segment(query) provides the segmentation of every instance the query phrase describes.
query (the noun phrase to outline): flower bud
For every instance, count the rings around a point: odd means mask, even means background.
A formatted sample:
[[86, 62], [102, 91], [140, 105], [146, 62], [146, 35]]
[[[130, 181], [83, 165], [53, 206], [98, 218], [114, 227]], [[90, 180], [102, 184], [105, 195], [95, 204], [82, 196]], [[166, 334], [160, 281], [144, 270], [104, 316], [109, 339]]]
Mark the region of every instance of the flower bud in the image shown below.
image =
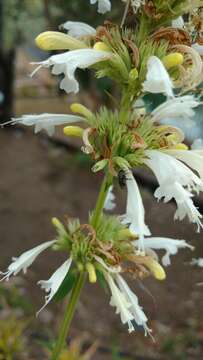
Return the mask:
[[167, 69], [169, 69], [175, 66], [182, 65], [184, 61], [184, 58], [182, 54], [177, 52], [176, 53], [172, 53], [168, 55], [165, 56], [162, 61], [163, 61], [163, 63]]
[[130, 71], [129, 76], [129, 80], [131, 81], [135, 81], [138, 77], [139, 73], [138, 75], [138, 70], [135, 68], [134, 68]]
[[102, 159], [104, 160], [99, 161], [92, 167], [92, 171], [96, 173], [96, 172], [100, 171], [105, 168], [105, 167], [108, 163], [108, 160], [106, 159]]
[[176, 144], [173, 148], [173, 149], [182, 150], [188, 150], [188, 146], [187, 145], [182, 143], [180, 143]]
[[80, 137], [82, 138], [84, 130], [84, 129], [78, 126], [67, 126], [65, 127], [64, 127], [63, 131], [66, 136]]
[[161, 281], [164, 280], [165, 280], [166, 276], [165, 270], [163, 268], [157, 261], [149, 257], [144, 262], [145, 264], [156, 279]]
[[52, 220], [53, 227], [54, 226], [57, 228], [61, 227], [62, 224], [61, 223], [58, 219], [59, 218], [53, 217]]
[[95, 270], [95, 266], [94, 268], [93, 264], [89, 263], [86, 264], [86, 269], [88, 273], [89, 277], [89, 282], [92, 283], [96, 283], [97, 279], [96, 271]]
[[73, 113], [77, 113], [81, 115], [82, 115], [88, 119], [92, 117], [93, 115], [93, 113], [87, 108], [83, 105], [79, 103], [75, 103], [71, 104], [70, 108]]
[[96, 42], [93, 48], [96, 50], [102, 51], [111, 52], [111, 49], [103, 42]]
[[35, 40], [36, 44], [40, 49], [49, 51], [52, 50], [62, 50], [67, 49], [71, 50], [82, 49], [87, 47], [85, 43], [80, 40], [73, 38], [70, 36], [66, 34], [54, 31], [47, 31], [38, 35]]

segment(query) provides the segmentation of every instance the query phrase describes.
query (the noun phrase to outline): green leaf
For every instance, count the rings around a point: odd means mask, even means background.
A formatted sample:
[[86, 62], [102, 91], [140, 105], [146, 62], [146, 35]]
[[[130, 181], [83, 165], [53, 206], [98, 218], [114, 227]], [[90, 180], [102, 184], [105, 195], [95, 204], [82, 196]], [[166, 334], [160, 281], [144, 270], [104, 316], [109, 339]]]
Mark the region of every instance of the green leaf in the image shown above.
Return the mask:
[[106, 281], [102, 272], [98, 270], [96, 270], [97, 278], [100, 285], [106, 292], [107, 289], [107, 285]]
[[53, 299], [54, 299], [54, 301], [58, 302], [60, 301], [71, 291], [76, 280], [76, 276], [75, 272], [71, 271], [69, 271], [69, 272], [66, 276], [64, 280], [59, 288], [58, 292], [55, 295]]

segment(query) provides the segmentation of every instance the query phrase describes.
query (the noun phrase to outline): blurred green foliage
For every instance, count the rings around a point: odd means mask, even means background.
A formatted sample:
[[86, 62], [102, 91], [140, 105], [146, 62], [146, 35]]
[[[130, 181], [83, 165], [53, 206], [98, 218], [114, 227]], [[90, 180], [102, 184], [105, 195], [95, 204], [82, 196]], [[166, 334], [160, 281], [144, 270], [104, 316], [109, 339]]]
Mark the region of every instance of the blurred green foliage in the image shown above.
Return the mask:
[[[28, 298], [24, 295], [22, 287], [14, 285], [7, 284], [0, 286], [0, 360], [20, 360], [26, 358], [26, 339], [24, 333], [26, 328], [28, 324], [28, 317], [31, 313], [32, 309], [32, 305]], [[26, 320], [24, 319], [27, 314]]]
[[0, 360], [5, 360], [21, 359], [23, 358], [17, 356], [23, 351], [25, 345], [24, 340], [23, 334], [26, 324], [25, 322], [12, 315], [0, 320]]

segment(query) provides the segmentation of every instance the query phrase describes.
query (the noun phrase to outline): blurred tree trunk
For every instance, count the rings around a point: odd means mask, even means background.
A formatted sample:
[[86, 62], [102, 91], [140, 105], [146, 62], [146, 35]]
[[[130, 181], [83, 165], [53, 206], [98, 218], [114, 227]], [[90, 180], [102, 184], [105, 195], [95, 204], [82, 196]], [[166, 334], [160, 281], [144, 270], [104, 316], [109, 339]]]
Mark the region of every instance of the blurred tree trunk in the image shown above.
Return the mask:
[[13, 93], [14, 73], [15, 50], [11, 49], [7, 51], [3, 51], [1, 47], [0, 52], [0, 123], [2, 123], [9, 120], [13, 113]]
[[4, 50], [3, 37], [3, 3], [4, 2], [0, 1], [0, 45], [1, 43], [0, 52], [0, 123], [2, 123], [9, 120], [13, 112], [13, 91], [14, 73], [15, 51], [14, 49]]

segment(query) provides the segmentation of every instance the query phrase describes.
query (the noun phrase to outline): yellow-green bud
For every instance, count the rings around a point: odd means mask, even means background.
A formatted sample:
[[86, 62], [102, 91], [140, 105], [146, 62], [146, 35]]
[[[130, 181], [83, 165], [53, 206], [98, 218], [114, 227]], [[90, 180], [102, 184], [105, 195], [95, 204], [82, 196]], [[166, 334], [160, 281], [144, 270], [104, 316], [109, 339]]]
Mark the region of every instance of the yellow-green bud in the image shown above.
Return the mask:
[[61, 227], [61, 222], [57, 219], [59, 218], [53, 217], [52, 220], [52, 224], [57, 228]]
[[167, 69], [169, 69], [175, 66], [182, 65], [184, 61], [184, 58], [182, 54], [177, 52], [176, 53], [172, 53], [168, 55], [165, 56], [162, 61], [163, 61], [163, 63]]
[[160, 281], [165, 280], [166, 276], [165, 270], [163, 268], [157, 261], [151, 258], [147, 258], [144, 263], [149, 269], [155, 278]]
[[173, 149], [182, 150], [188, 150], [188, 146], [187, 145], [182, 143], [180, 143], [176, 144], [173, 148]]
[[96, 42], [93, 48], [96, 50], [102, 51], [111, 52], [111, 49], [103, 42]]
[[138, 75], [138, 70], [135, 68], [131, 70], [129, 74], [129, 77], [130, 81], [135, 81], [138, 77], [139, 73]]
[[78, 126], [68, 126], [64, 127], [63, 131], [66, 136], [81, 137], [83, 136], [84, 129]]
[[127, 229], [123, 229], [118, 232], [118, 235], [120, 239], [123, 238], [123, 239], [128, 238], [136, 239], [139, 237], [137, 236], [130, 231], [130, 230], [126, 228]]
[[108, 160], [106, 159], [104, 159], [99, 161], [92, 167], [92, 171], [96, 173], [96, 172], [100, 171], [105, 168], [105, 167], [108, 163]]
[[71, 104], [70, 108], [73, 113], [77, 113], [81, 115], [82, 115], [88, 119], [92, 117], [93, 115], [93, 114], [88, 108], [83, 105], [79, 103], [75, 103]]
[[96, 271], [95, 270], [95, 266], [94, 268], [93, 264], [89, 263], [86, 264], [86, 269], [88, 273], [89, 277], [89, 282], [92, 283], [96, 283], [97, 279]]
[[40, 49], [49, 51], [52, 50], [62, 50], [66, 49], [73, 50], [85, 48], [87, 47], [85, 43], [82, 41], [63, 33], [52, 31], [47, 31], [38, 35], [35, 40], [36, 44]]

